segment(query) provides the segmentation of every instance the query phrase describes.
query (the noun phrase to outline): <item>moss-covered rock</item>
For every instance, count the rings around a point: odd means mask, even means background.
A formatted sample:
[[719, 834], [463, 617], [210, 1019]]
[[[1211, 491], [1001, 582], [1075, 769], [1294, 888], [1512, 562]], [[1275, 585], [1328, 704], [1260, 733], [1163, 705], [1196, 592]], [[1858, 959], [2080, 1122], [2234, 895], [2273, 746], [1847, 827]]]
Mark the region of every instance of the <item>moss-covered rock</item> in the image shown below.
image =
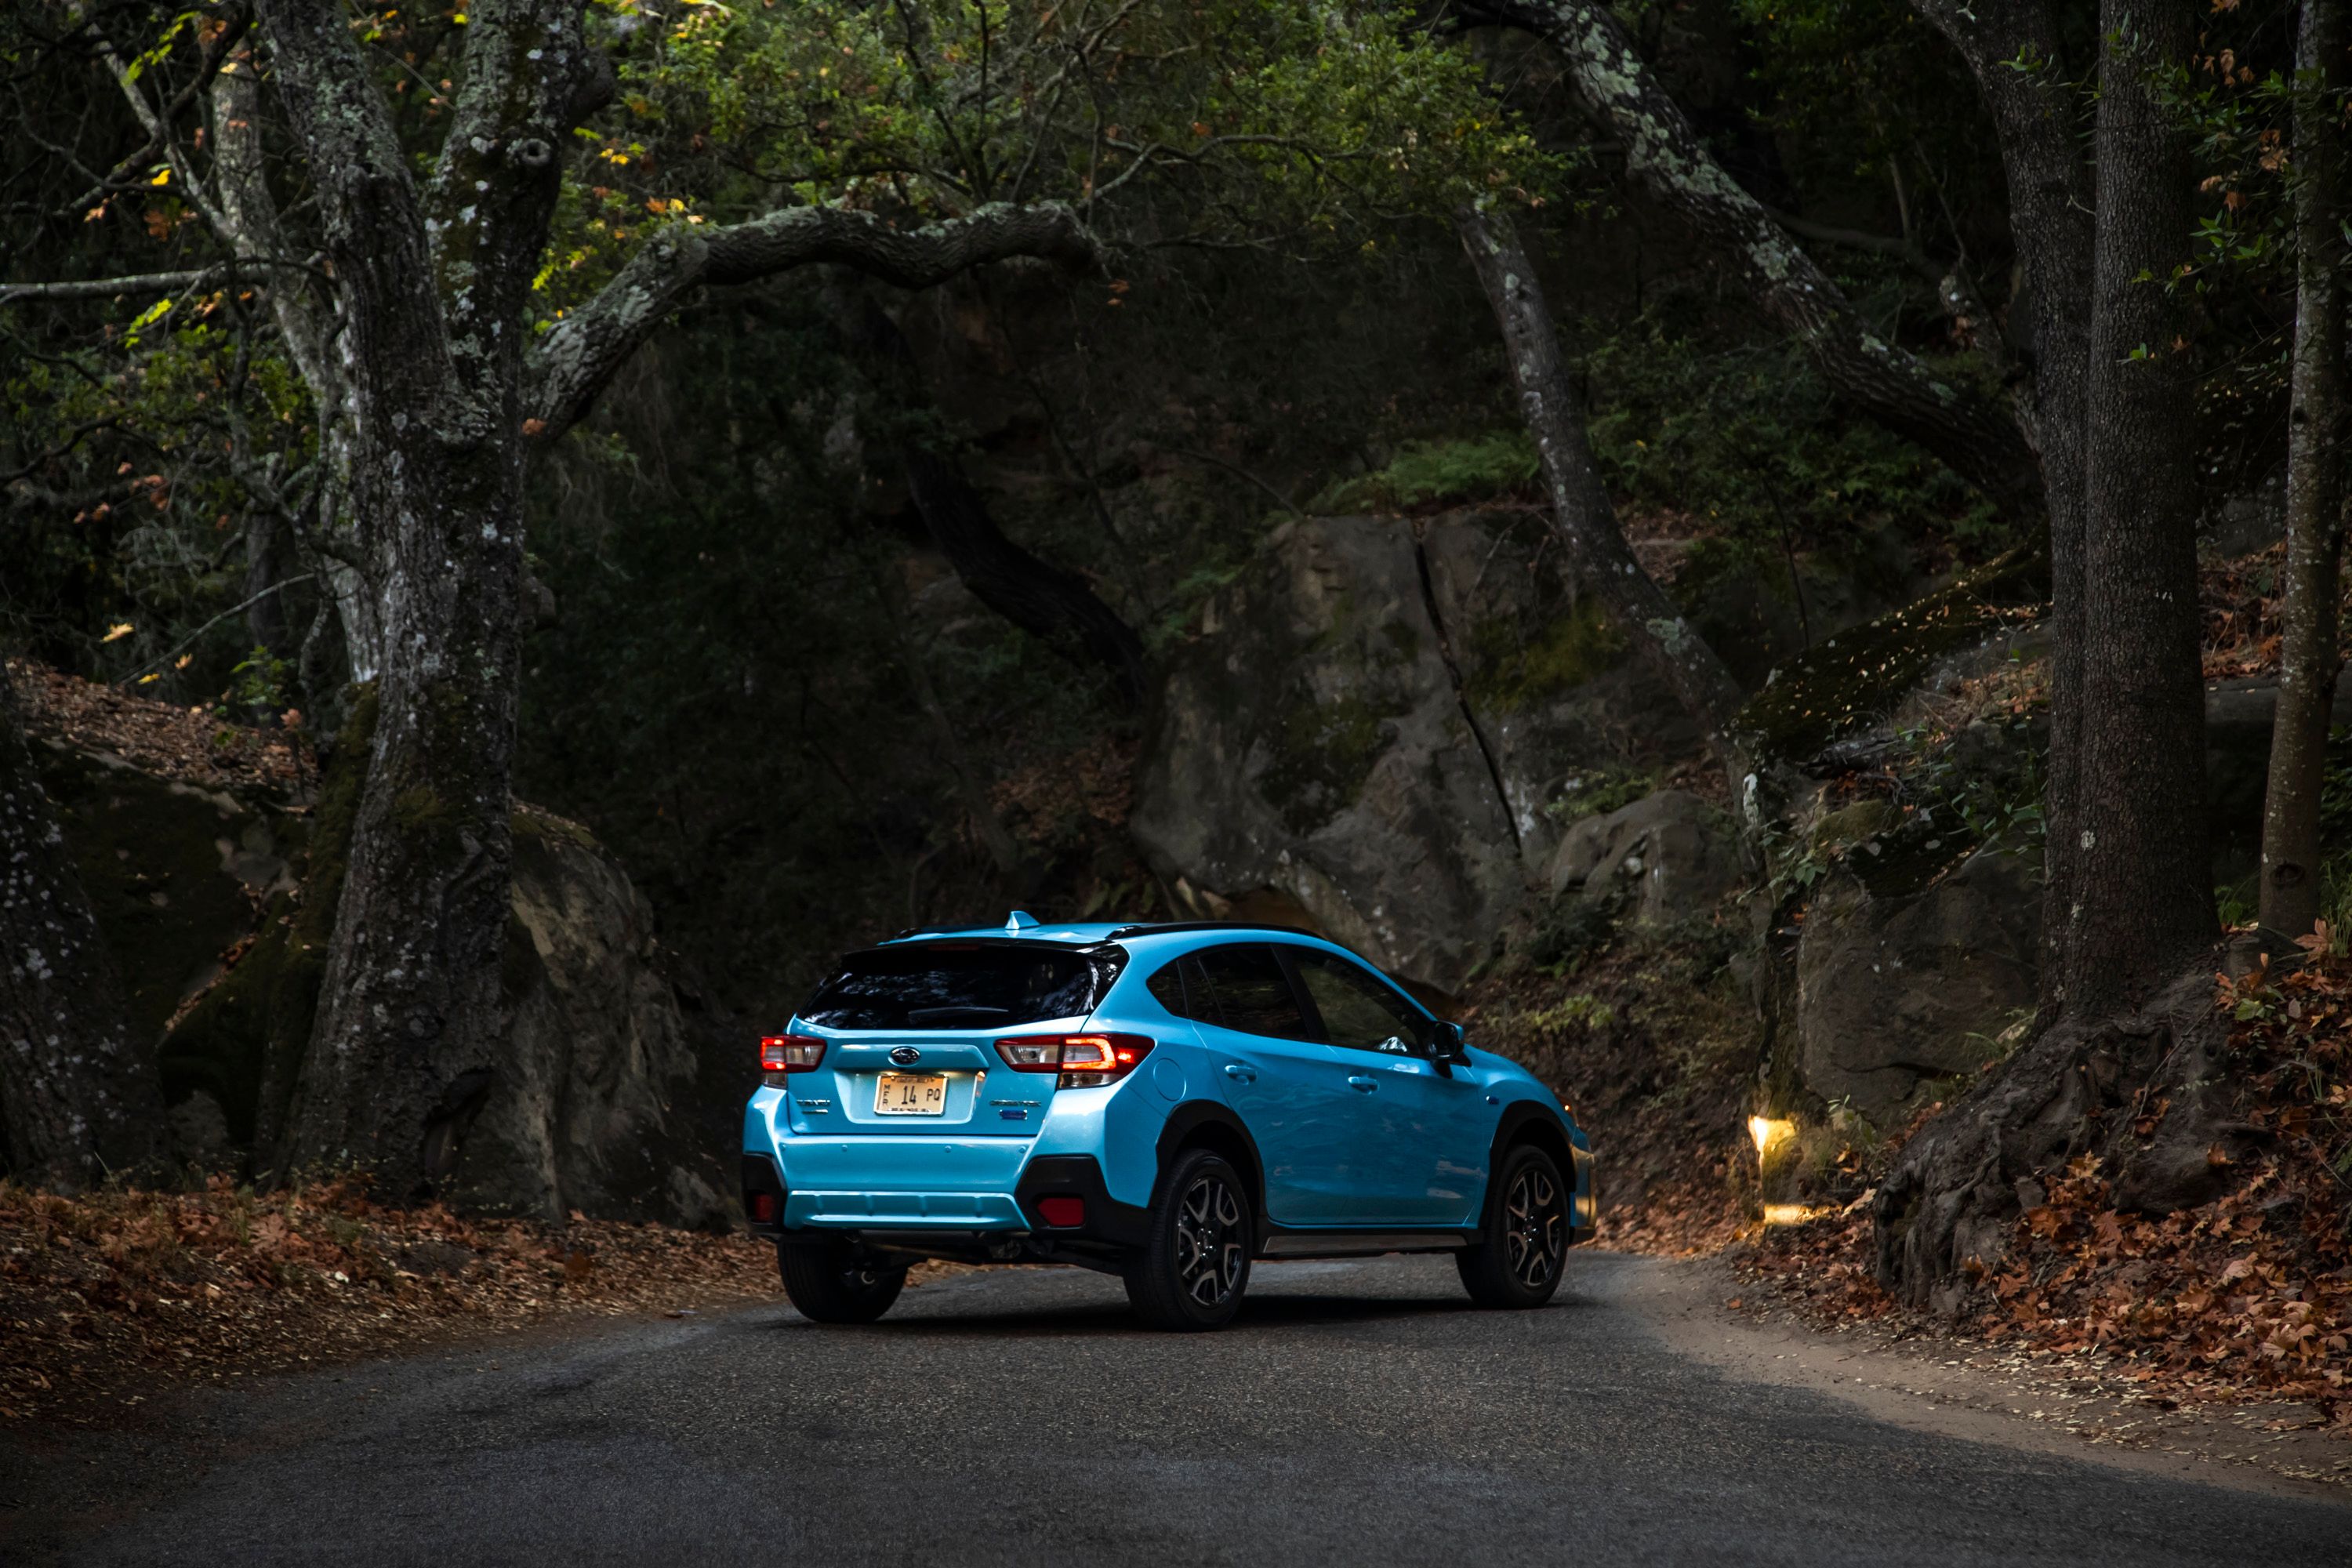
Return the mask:
[[1941, 662], [2033, 618], [2048, 599], [2047, 560], [2038, 552], [2020, 549], [1960, 576], [1944, 589], [1857, 628], [1839, 634], [1780, 668], [1775, 679], [1741, 710], [1736, 725], [1752, 751], [1769, 761], [1800, 761], [1811, 758], [1843, 736], [1875, 726]]
[[143, 772], [110, 753], [77, 750], [51, 741], [38, 747], [36, 763], [54, 801], [102, 931], [121, 960], [133, 1032], [140, 1038], [157, 1040], [176, 1011], [220, 973], [222, 955], [255, 929], [260, 903], [290, 889], [305, 834], [300, 816], [278, 797], [193, 786]]

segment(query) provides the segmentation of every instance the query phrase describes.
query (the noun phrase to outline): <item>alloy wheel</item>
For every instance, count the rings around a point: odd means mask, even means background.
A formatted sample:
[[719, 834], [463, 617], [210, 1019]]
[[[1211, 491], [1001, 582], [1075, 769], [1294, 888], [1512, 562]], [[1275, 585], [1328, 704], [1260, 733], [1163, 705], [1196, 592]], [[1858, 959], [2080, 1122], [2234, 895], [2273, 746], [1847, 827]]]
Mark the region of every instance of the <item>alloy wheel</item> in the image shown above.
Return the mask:
[[1520, 1172], [1507, 1194], [1505, 1233], [1507, 1261], [1511, 1273], [1521, 1286], [1534, 1290], [1548, 1283], [1558, 1271], [1565, 1256], [1566, 1219], [1559, 1186], [1548, 1171], [1534, 1166]]
[[1184, 1293], [1201, 1307], [1214, 1308], [1224, 1302], [1237, 1286], [1246, 1259], [1243, 1226], [1244, 1208], [1225, 1181], [1214, 1174], [1202, 1174], [1187, 1188], [1175, 1214], [1177, 1263], [1180, 1285]]

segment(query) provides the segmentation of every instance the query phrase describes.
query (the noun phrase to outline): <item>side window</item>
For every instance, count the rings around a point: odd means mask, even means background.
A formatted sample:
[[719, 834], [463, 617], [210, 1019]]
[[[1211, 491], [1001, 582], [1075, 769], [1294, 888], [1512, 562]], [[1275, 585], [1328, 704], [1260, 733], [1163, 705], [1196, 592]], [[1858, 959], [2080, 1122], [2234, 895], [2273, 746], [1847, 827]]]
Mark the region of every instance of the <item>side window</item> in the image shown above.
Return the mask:
[[1433, 1035], [1427, 1020], [1388, 986], [1346, 959], [1315, 950], [1296, 947], [1288, 952], [1324, 1023], [1332, 1045], [1391, 1054], [1424, 1055]]
[[1199, 1016], [1188, 1007], [1185, 984], [1181, 971], [1186, 961], [1180, 959], [1163, 965], [1150, 975], [1147, 982], [1147, 990], [1168, 1012], [1179, 1017], [1190, 1018]]
[[1215, 1014], [1204, 1008], [1195, 1016], [1235, 1031], [1297, 1039], [1312, 1039], [1313, 1033], [1270, 946], [1263, 943], [1234, 943], [1210, 948], [1198, 954], [1198, 968], [1190, 973], [1196, 979], [1204, 978], [1214, 997]]

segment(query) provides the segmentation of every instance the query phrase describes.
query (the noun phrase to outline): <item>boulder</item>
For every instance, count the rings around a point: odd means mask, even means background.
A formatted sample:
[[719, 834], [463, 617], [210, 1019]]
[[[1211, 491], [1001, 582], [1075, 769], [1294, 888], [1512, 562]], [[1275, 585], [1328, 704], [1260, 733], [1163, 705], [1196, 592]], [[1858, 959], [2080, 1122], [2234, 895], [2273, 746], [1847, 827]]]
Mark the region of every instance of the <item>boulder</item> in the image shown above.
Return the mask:
[[1574, 896], [1600, 904], [1631, 900], [1624, 917], [1635, 924], [1668, 925], [1710, 914], [1722, 899], [1738, 888], [1742, 880], [1735, 826], [1724, 812], [1688, 792], [1664, 789], [1610, 814], [1587, 816], [1570, 826], [1549, 866], [1549, 885], [1553, 897]]
[[520, 804], [514, 815], [513, 921], [509, 926], [504, 989], [511, 1023], [508, 1050], [463, 1141], [449, 1188], [451, 1198], [470, 1208], [559, 1215], [570, 1208], [604, 1217], [667, 1218], [695, 1225], [723, 1221], [722, 1174], [691, 1116], [698, 1067], [648, 905], [617, 861], [578, 825]]
[[1991, 1037], [2036, 1004], [2042, 894], [2038, 875], [2027, 860], [1981, 850], [1922, 891], [1875, 898], [1853, 875], [1840, 870], [1823, 880], [1808, 908], [1799, 944], [1797, 1015], [1802, 1075], [1808, 1087], [1827, 1100], [1843, 1100], [1881, 1131], [1894, 1131], [1935, 1079], [1972, 1076], [1997, 1053]]

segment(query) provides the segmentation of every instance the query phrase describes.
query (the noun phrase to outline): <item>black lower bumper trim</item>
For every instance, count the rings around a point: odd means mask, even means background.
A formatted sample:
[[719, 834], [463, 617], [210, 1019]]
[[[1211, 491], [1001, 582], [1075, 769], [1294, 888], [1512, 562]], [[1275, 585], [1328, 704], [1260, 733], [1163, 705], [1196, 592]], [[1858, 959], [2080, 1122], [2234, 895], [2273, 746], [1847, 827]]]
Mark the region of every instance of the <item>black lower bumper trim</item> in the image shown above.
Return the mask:
[[[741, 1159], [741, 1184], [744, 1213], [751, 1234], [762, 1239], [780, 1237], [787, 1190], [773, 1162], [768, 1155], [746, 1152]], [[772, 1199], [775, 1220], [765, 1222], [754, 1218], [755, 1198], [763, 1194]]]
[[[1143, 1246], [1149, 1235], [1149, 1210], [1117, 1202], [1109, 1196], [1098, 1163], [1089, 1155], [1041, 1155], [1031, 1158], [1016, 1188], [1015, 1200], [1040, 1243], [1074, 1243], [1134, 1248]], [[1085, 1223], [1074, 1227], [1047, 1225], [1039, 1207], [1040, 1199], [1072, 1196], [1084, 1202]]]

